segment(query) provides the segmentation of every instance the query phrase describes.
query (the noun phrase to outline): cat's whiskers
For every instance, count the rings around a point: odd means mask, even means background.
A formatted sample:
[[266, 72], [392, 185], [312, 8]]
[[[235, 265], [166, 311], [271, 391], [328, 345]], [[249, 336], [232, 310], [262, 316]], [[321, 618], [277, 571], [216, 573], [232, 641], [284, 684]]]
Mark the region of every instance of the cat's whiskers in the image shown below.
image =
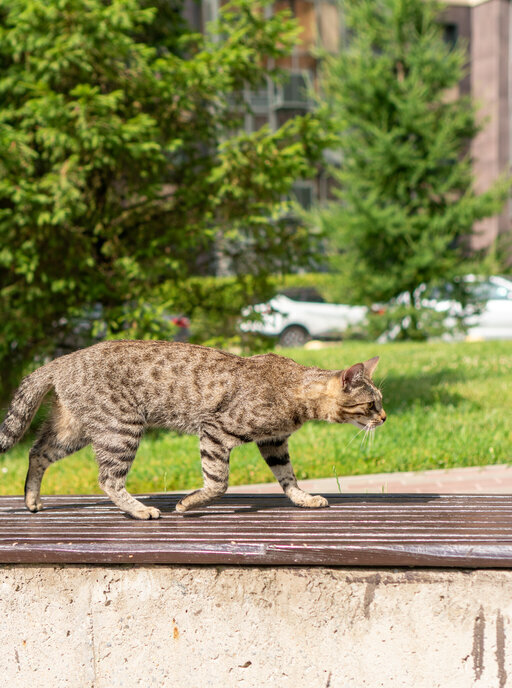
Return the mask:
[[372, 451], [373, 449], [375, 438], [375, 434], [376, 426], [371, 422], [369, 422], [366, 427], [366, 429], [367, 447], [368, 451]]
[[380, 381], [378, 385], [376, 385], [380, 392], [384, 388], [384, 384], [387, 378], [387, 375], [380, 380]]
[[368, 422], [363, 429], [365, 433], [365, 434], [362, 439], [361, 442], [360, 448], [362, 449], [365, 444], [367, 446], [364, 448], [368, 448], [369, 444], [370, 435], [371, 429], [371, 422]]
[[365, 426], [355, 434], [347, 444], [345, 448], [346, 450], [352, 442], [363, 432], [365, 431], [366, 427], [367, 426]]

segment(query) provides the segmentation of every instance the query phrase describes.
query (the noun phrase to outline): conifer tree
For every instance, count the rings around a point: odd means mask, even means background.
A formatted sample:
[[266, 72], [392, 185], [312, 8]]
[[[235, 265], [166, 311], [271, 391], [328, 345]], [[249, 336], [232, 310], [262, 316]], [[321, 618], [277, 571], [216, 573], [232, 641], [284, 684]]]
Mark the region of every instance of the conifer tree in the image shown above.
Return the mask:
[[347, 297], [354, 303], [386, 302], [402, 294], [401, 305], [392, 315], [401, 325], [401, 336], [422, 337], [428, 333], [427, 314], [420, 311], [419, 287], [452, 280], [466, 270], [468, 250], [467, 240], [476, 221], [497, 214], [508, 194], [509, 181], [503, 179], [491, 189], [479, 195], [474, 190], [469, 143], [479, 130], [475, 108], [469, 98], [458, 96], [458, 85], [463, 75], [466, 56], [462, 45], [449, 45], [443, 37], [442, 6], [434, 0], [361, 0], [343, 4], [347, 30], [347, 40], [340, 54], [327, 60], [323, 86], [327, 102], [325, 113], [336, 134], [341, 162], [334, 173], [339, 183], [336, 201], [320, 214], [321, 223], [330, 236], [337, 253], [335, 260], [347, 287]]

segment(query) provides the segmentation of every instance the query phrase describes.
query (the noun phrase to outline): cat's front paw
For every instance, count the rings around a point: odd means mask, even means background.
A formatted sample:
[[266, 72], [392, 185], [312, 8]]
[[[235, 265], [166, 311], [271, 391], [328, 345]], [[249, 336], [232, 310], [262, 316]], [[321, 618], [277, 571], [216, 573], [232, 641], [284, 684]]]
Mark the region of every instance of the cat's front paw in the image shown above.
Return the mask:
[[138, 520], [142, 520], [159, 519], [162, 513], [157, 509], [153, 507], [144, 507], [142, 508], [138, 508], [131, 512], [132, 517]]
[[42, 503], [40, 499], [36, 499], [32, 497], [28, 496], [30, 497], [27, 497], [25, 503], [28, 510], [33, 513], [37, 513], [43, 509]]
[[328, 500], [320, 495], [309, 495], [304, 506], [311, 508], [323, 508], [329, 506]]

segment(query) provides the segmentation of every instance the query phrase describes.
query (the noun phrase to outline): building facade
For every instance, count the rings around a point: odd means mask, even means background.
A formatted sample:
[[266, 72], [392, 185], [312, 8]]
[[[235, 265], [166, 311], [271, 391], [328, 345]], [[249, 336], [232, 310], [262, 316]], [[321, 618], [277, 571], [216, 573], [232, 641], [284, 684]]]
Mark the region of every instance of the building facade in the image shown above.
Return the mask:
[[[480, 192], [488, 189], [499, 176], [510, 172], [512, 159], [512, 139], [511, 135], [512, 117], [512, 3], [508, 0], [451, 0], [444, 14], [443, 20], [454, 37], [462, 39], [466, 46], [468, 59], [466, 76], [459, 85], [461, 94], [469, 94], [478, 107], [478, 116], [483, 128], [472, 143], [471, 152], [473, 161], [476, 190]], [[490, 246], [501, 236], [511, 231], [511, 206], [509, 202], [500, 215], [480, 222], [474, 229], [472, 244], [476, 250]]]
[[[470, 95], [479, 108], [478, 117], [483, 127], [471, 145], [476, 191], [481, 192], [489, 188], [499, 176], [510, 172], [512, 159], [512, 2], [508, 0], [450, 0], [442, 16], [447, 41], [462, 42], [467, 52], [467, 69], [457, 91], [462, 95]], [[319, 61], [315, 56], [317, 47], [335, 53], [340, 49], [344, 36], [343, 18], [336, 0], [280, 0], [272, 5], [275, 10], [290, 9], [302, 28], [300, 43], [294, 49], [293, 54], [280, 65], [291, 74], [288, 82], [277, 86], [270, 81], [260, 91], [246, 93], [253, 113], [246, 116], [245, 127], [250, 132], [266, 124], [276, 128], [293, 115], [306, 112], [314, 106], [307, 92], [318, 83]], [[512, 204], [508, 203], [501, 215], [484, 220], [475, 226], [472, 241], [473, 249], [482, 249], [490, 246], [502, 235], [510, 233], [512, 224]], [[308, 207], [315, 201], [323, 201], [329, 197], [330, 178], [321, 170], [316, 180], [295, 184], [295, 195], [303, 206]], [[217, 17], [222, 0], [204, 0], [200, 3], [188, 0], [185, 5], [185, 13], [191, 25], [198, 30], [204, 30], [207, 22]]]

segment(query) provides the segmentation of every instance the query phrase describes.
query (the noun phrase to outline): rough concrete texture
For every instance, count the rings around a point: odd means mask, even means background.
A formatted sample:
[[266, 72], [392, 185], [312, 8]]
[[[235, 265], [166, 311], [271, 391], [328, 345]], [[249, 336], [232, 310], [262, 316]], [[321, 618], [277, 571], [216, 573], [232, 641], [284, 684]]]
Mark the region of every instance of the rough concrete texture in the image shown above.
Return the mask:
[[3, 684], [12, 688], [101, 688], [166, 686], [183, 688], [224, 687], [267, 687], [353, 688], [391, 686], [398, 688], [504, 688], [512, 683], [512, 570], [391, 570], [296, 568], [69, 566], [1, 566], [0, 571], [0, 670]]

